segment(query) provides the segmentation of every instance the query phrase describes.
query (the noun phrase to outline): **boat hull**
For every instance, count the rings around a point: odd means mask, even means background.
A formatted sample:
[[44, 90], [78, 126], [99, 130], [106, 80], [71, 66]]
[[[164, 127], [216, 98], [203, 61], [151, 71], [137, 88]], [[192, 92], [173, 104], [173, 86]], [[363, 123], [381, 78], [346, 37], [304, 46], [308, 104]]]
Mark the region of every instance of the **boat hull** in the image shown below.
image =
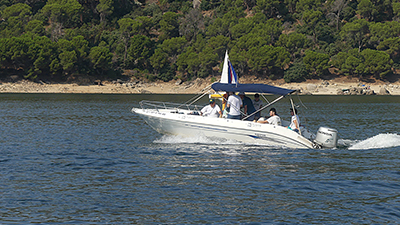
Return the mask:
[[291, 130], [281, 126], [266, 124], [261, 124], [253, 122], [220, 118], [216, 118], [204, 117], [196, 115], [190, 115], [190, 111], [183, 110], [178, 112], [171, 112], [171, 110], [160, 110], [133, 108], [132, 111], [136, 113], [141, 117], [155, 130], [159, 133], [177, 135], [187, 137], [194, 137], [203, 136], [211, 138], [234, 140], [238, 142], [254, 144], [262, 144], [292, 148], [313, 148], [313, 143], [308, 139]]

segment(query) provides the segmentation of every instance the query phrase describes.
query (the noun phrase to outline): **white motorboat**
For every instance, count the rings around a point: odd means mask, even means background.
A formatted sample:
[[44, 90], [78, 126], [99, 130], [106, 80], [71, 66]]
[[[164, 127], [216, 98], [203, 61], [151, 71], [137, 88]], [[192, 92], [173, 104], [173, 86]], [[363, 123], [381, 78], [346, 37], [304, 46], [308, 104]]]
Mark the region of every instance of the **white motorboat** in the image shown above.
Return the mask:
[[[338, 134], [337, 130], [324, 127], [320, 127], [316, 135], [310, 132], [304, 127], [300, 125], [300, 131], [296, 132], [287, 128], [288, 122], [283, 121], [282, 126], [267, 124], [262, 124], [245, 120], [249, 115], [240, 120], [221, 118], [202, 117], [199, 113], [203, 106], [191, 104], [206, 94], [204, 94], [188, 104], [181, 104], [150, 101], [140, 101], [140, 108], [133, 108], [132, 111], [144, 119], [146, 123], [159, 133], [166, 134], [177, 135], [187, 137], [195, 137], [202, 136], [213, 139], [234, 140], [239, 143], [262, 144], [292, 148], [333, 148], [337, 146]], [[295, 90], [281, 88], [264, 84], [252, 84], [224, 83], [218, 82], [211, 85], [211, 87], [216, 93], [231, 92], [242, 92], [278, 95], [278, 97], [260, 109], [253, 113], [254, 114], [269, 107], [286, 96], [290, 96]]]

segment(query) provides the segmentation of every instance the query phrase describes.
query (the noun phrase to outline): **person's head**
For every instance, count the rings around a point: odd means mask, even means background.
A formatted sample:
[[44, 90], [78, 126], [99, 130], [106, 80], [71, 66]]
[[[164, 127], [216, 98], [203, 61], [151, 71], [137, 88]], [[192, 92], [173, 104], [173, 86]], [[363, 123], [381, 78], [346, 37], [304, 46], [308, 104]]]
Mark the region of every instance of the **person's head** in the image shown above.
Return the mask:
[[292, 107], [291, 109], [290, 107], [290, 112], [292, 115], [296, 114], [297, 115], [298, 111], [297, 113], [297, 109], [294, 109], [294, 112]]
[[254, 95], [254, 99], [256, 100], [259, 100], [260, 95], [257, 93]]
[[245, 93], [243, 92], [241, 92], [237, 95], [239, 95], [242, 100], [245, 96]]
[[215, 105], [215, 100], [214, 99], [210, 99], [209, 102], [210, 105], [213, 106]]
[[271, 108], [270, 111], [270, 116], [273, 116], [277, 114], [276, 111], [276, 109], [275, 108]]

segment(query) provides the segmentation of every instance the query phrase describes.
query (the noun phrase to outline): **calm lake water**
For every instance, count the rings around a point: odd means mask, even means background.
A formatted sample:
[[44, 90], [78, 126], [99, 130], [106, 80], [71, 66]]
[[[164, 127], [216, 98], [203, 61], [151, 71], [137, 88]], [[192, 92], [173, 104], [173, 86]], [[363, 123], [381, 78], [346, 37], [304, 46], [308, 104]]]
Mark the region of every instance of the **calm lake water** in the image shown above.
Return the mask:
[[[141, 99], [182, 102], [192, 97], [187, 95], [129, 95], [51, 94], [0, 94], [0, 124], [1, 128], [0, 151], [0, 224], [236, 224], [400, 224], [400, 138], [398, 134], [400, 125], [400, 97], [390, 96], [345, 96], [313, 96], [294, 98], [295, 103], [300, 105], [301, 121], [314, 133], [321, 125], [339, 129], [341, 147], [337, 149], [317, 150], [286, 149], [278, 147], [221, 143], [201, 138], [186, 139], [158, 134], [130, 111]], [[282, 118], [289, 119], [289, 100], [284, 100], [274, 106]], [[206, 104], [207, 99], [202, 99], [201, 104]]]

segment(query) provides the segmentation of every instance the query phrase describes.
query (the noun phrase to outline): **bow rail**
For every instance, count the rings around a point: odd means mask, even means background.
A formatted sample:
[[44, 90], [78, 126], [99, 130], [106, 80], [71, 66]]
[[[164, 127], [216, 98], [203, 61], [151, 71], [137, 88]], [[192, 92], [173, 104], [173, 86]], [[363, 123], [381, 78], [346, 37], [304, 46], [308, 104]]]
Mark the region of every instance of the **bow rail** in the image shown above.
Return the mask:
[[197, 112], [201, 110], [204, 106], [189, 104], [183, 104], [167, 102], [151, 101], [145, 100], [143, 100], [139, 102], [141, 108], [144, 109], [153, 109], [158, 111], [161, 110], [172, 110], [177, 112], [181, 110], [181, 111], [185, 110], [189, 111], [193, 111]]

